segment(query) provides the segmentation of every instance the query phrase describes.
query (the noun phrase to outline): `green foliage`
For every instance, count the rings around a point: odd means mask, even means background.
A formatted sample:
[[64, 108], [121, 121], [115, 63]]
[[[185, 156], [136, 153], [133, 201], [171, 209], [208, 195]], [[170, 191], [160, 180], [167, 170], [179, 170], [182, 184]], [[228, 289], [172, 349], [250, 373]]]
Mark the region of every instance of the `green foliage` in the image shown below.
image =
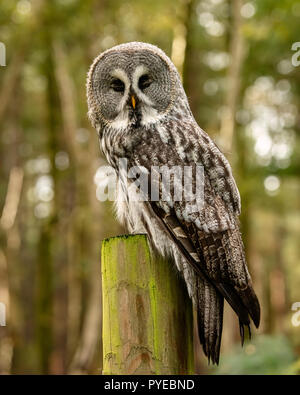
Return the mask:
[[237, 374], [241, 375], [245, 374], [256, 375], [262, 374], [271, 375], [286, 374], [292, 371], [291, 367], [295, 360], [295, 355], [290, 341], [285, 336], [275, 336], [259, 335], [252, 341], [247, 341], [243, 348], [238, 345], [229, 353], [222, 357], [220, 365], [214, 372], [216, 374]]

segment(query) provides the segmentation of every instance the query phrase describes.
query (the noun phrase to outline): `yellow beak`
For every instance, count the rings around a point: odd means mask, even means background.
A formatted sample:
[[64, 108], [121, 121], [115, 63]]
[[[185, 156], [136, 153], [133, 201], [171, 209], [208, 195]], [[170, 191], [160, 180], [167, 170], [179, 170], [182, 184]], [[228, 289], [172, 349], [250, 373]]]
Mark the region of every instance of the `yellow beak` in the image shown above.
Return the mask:
[[135, 109], [136, 105], [136, 101], [134, 96], [132, 94], [131, 99], [133, 109]]

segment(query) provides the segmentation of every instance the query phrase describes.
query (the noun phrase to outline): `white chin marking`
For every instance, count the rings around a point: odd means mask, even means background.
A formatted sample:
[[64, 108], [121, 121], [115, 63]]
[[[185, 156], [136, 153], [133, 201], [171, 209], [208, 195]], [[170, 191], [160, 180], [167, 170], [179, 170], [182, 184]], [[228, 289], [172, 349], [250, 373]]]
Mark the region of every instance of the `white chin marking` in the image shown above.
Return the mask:
[[[148, 126], [155, 123], [159, 121], [163, 116], [158, 113], [157, 110], [148, 106], [143, 106], [141, 110], [142, 111], [141, 124], [143, 126]], [[128, 111], [124, 110], [119, 113], [119, 114], [115, 119], [115, 120], [111, 122], [110, 126], [115, 129], [118, 130], [123, 130], [130, 126], [131, 123], [129, 119]]]
[[110, 126], [115, 129], [118, 130], [122, 130], [126, 129], [129, 125], [128, 112], [126, 111], [121, 111], [114, 121], [112, 121]]
[[156, 122], [160, 119], [160, 117], [156, 109], [153, 108], [148, 106], [144, 106], [142, 109], [142, 117], [141, 124], [144, 126], [155, 123]]

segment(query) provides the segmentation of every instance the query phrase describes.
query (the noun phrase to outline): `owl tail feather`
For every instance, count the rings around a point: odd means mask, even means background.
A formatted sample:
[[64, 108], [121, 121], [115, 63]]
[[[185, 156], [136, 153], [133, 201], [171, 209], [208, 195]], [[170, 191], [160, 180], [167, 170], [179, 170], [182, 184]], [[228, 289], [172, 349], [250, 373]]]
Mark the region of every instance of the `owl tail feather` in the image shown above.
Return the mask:
[[260, 321], [260, 307], [257, 296], [256, 295], [252, 287], [252, 286], [251, 282], [246, 289], [242, 290], [239, 291], [239, 294], [243, 303], [247, 308], [250, 315], [257, 329], [259, 327]]
[[245, 335], [245, 326], [248, 330], [248, 336], [250, 341], [251, 337], [251, 328], [249, 324], [248, 325], [244, 325], [239, 319], [240, 332], [241, 342], [242, 347], [244, 345]]
[[208, 281], [198, 278], [198, 290], [197, 311], [198, 329], [199, 339], [209, 363], [218, 364], [219, 362], [221, 339], [222, 335], [223, 317], [224, 298]]

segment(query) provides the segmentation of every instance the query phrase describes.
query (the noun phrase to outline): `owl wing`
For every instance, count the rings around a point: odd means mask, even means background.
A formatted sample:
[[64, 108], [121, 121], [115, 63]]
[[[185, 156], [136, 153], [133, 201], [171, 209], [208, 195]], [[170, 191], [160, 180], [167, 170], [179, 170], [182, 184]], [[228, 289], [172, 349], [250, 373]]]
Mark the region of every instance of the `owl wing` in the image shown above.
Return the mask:
[[[181, 129], [173, 125], [173, 133], [169, 130], [168, 135], [161, 139], [162, 131], [153, 133], [139, 146], [131, 160], [130, 166], [142, 166], [151, 174], [155, 165], [170, 167], [179, 167], [183, 170], [188, 164], [192, 169], [192, 174], [185, 184], [184, 189], [191, 185], [195, 192], [195, 186], [196, 160], [203, 164], [203, 194], [199, 200], [197, 195], [188, 199], [182, 193], [182, 199], [177, 201], [160, 199], [153, 201], [152, 196], [147, 200], [155, 216], [161, 219], [161, 224], [167, 231], [186, 258], [199, 274], [217, 288], [230, 304], [239, 317], [242, 324], [249, 325], [249, 314], [257, 327], [260, 314], [258, 300], [253, 290], [245, 259], [244, 250], [237, 219], [237, 214], [240, 209], [239, 195], [228, 162], [215, 146], [211, 139], [200, 130], [202, 140], [201, 149], [198, 143], [199, 135], [192, 135], [198, 131], [189, 128], [189, 134], [183, 133]], [[158, 187], [151, 176], [150, 184], [151, 194], [153, 188], [161, 191], [162, 179], [158, 179]], [[174, 176], [169, 190], [174, 193], [176, 182], [182, 183], [182, 179], [177, 180]], [[191, 145], [188, 150], [187, 144]], [[184, 147], [183, 151], [178, 148]]]
[[[223, 298], [227, 300], [239, 318], [242, 341], [244, 337], [244, 326], [249, 327], [251, 317], [255, 325], [259, 326], [260, 314], [260, 307], [252, 286], [251, 279], [247, 269], [237, 216], [240, 211], [239, 195], [228, 162], [207, 136], [206, 149], [201, 148], [201, 155], [190, 155], [188, 150], [180, 151], [175, 141], [167, 143], [168, 139], [161, 140], [153, 138], [149, 138], [146, 145], [139, 146], [139, 152], [133, 165], [142, 165], [151, 173], [151, 165], [184, 166], [189, 165], [195, 168], [197, 159], [203, 164], [204, 172], [204, 193], [201, 207], [197, 207], [197, 202], [184, 199], [180, 201], [170, 202], [162, 200], [154, 201], [150, 199], [147, 203], [154, 216], [159, 219], [163, 227], [199, 276], [198, 299], [198, 317], [199, 337], [205, 352], [214, 362], [218, 362], [222, 328], [223, 306]], [[177, 139], [182, 147], [186, 147], [186, 137], [178, 138], [177, 132]], [[194, 185], [194, 175], [189, 182]], [[215, 162], [208, 166], [210, 160]]]
[[223, 310], [223, 298], [227, 300], [239, 318], [242, 343], [244, 339], [244, 326], [250, 327], [249, 314], [257, 328], [259, 324], [260, 316], [259, 303], [253, 289], [250, 277], [247, 268], [240, 234], [238, 228], [214, 233], [207, 233], [199, 230], [195, 224], [186, 222], [178, 219], [175, 212], [165, 212], [154, 202], [150, 202], [154, 215], [160, 218], [162, 224], [187, 260], [199, 275], [198, 297], [197, 301], [199, 338], [205, 353], [212, 361], [218, 363], [222, 330]]
[[259, 325], [260, 310], [257, 298], [253, 290], [250, 276], [247, 268], [241, 236], [238, 227], [234, 229], [230, 229], [214, 233], [208, 233], [199, 230], [195, 224], [178, 219], [175, 212], [173, 211], [167, 213], [154, 202], [150, 202], [153, 212], [160, 218], [163, 225], [183, 254], [193, 267], [200, 277], [212, 284], [225, 298], [239, 317], [241, 324], [249, 325], [249, 314], [256, 326]]

